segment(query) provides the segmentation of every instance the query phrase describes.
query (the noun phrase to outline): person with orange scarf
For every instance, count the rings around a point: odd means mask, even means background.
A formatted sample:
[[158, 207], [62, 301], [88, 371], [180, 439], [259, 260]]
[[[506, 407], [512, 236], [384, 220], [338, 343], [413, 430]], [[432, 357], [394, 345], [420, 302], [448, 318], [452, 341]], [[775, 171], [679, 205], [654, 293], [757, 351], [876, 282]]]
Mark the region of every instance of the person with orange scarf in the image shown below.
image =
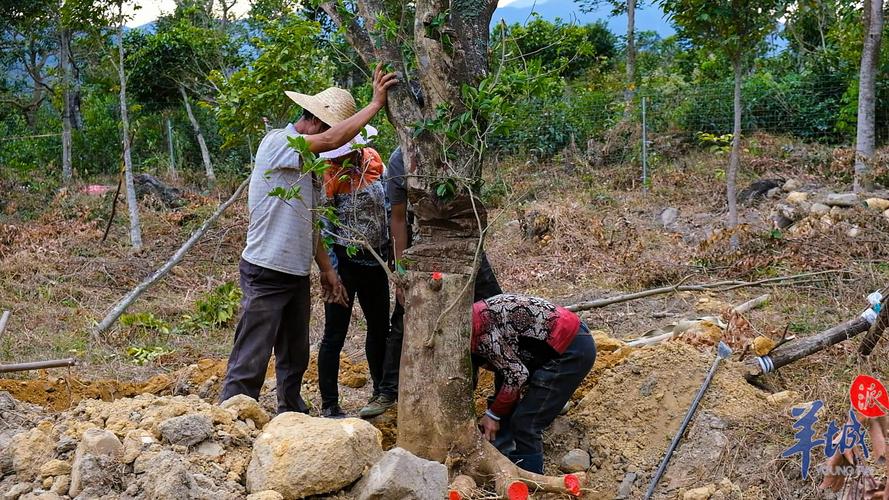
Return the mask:
[[[385, 187], [382, 181], [384, 166], [378, 151], [366, 146], [366, 140], [360, 135], [339, 149], [320, 154], [330, 160], [331, 165], [324, 174], [323, 184], [324, 204], [333, 209], [322, 233], [328, 243], [331, 257], [347, 293], [347, 305], [325, 303], [325, 328], [318, 355], [319, 386], [322, 400], [321, 416], [337, 418], [346, 416], [339, 404], [338, 386], [339, 358], [347, 334], [356, 295], [367, 324], [365, 351], [373, 386], [373, 395], [369, 403], [358, 415], [365, 416], [378, 415], [396, 403], [396, 394], [383, 393], [380, 388], [384, 386], [386, 351], [389, 332], [389, 286], [387, 273], [383, 265], [387, 258], [389, 242]], [[369, 126], [368, 136], [376, 132]]]

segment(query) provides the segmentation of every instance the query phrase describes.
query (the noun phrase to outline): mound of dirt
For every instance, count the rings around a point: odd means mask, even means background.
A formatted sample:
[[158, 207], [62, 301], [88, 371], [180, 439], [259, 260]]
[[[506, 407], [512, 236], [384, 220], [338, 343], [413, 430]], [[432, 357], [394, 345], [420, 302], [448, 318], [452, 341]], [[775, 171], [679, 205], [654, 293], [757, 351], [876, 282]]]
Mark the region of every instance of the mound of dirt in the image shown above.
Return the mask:
[[[706, 375], [714, 358], [713, 352], [703, 352], [683, 342], [668, 342], [631, 351], [618, 363], [600, 373], [594, 371], [595, 384], [585, 384], [587, 392], [576, 409], [568, 418], [570, 427], [579, 429], [588, 441], [593, 457], [593, 466], [590, 472], [591, 486], [601, 497], [615, 497], [627, 474], [636, 474], [637, 478], [628, 498], [640, 498]], [[712, 466], [727, 446], [731, 430], [771, 409], [765, 394], [748, 384], [743, 377], [740, 364], [729, 361], [722, 363], [699, 408], [691, 430], [671, 462], [668, 476], [663, 479], [660, 491], [671, 490], [685, 486], [685, 479]]]

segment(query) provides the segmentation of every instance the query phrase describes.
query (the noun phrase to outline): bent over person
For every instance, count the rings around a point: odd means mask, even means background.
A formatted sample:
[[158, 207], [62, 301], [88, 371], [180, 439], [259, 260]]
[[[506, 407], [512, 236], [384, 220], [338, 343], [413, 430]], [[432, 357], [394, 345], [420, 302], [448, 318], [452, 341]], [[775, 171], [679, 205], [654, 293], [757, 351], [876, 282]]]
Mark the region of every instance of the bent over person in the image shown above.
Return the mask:
[[[357, 112], [354, 99], [348, 91], [331, 87], [313, 96], [288, 91], [286, 95], [303, 108], [303, 113], [296, 123], [268, 132], [258, 148], [248, 190], [249, 222], [245, 247], [239, 265], [243, 313], [238, 323], [220, 398], [221, 402], [241, 393], [258, 400], [272, 350], [275, 354], [278, 412], [297, 411], [306, 413], [308, 409], [300, 394], [302, 379], [309, 362], [310, 271], [313, 258], [320, 270], [322, 293], [325, 302], [346, 303], [343, 288], [317, 235], [314, 223], [320, 180], [302, 171], [300, 155], [289, 145], [288, 138], [302, 136], [307, 141], [310, 151], [317, 154], [339, 148], [354, 137], [386, 103], [387, 89], [398, 82], [394, 73], [384, 74], [379, 65], [373, 77], [373, 98], [369, 105]], [[300, 199], [288, 200], [268, 195], [275, 188], [289, 189], [296, 186], [300, 187]]]
[[480, 421], [483, 433], [501, 452], [522, 468], [531, 472], [543, 473], [543, 450], [542, 433], [553, 421], [593, 367], [596, 355], [595, 343], [586, 325], [572, 312], [539, 298], [515, 294], [502, 294], [473, 304], [471, 351], [474, 365], [494, 371], [496, 394]]

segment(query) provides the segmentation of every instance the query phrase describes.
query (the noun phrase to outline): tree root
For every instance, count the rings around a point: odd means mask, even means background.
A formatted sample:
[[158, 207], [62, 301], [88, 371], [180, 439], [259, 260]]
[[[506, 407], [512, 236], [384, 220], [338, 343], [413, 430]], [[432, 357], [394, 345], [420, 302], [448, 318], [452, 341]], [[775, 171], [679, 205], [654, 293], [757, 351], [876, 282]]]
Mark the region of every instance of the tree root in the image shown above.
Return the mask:
[[548, 476], [525, 471], [506, 458], [490, 443], [480, 437], [477, 449], [469, 456], [463, 456], [459, 467], [461, 475], [457, 476], [451, 487], [451, 499], [467, 498], [465, 493], [475, 485], [467, 484], [467, 476], [479, 484], [493, 483], [496, 495], [502, 498], [527, 498], [528, 493], [540, 492], [559, 493], [579, 496], [586, 477], [584, 473], [570, 474], [562, 476]]

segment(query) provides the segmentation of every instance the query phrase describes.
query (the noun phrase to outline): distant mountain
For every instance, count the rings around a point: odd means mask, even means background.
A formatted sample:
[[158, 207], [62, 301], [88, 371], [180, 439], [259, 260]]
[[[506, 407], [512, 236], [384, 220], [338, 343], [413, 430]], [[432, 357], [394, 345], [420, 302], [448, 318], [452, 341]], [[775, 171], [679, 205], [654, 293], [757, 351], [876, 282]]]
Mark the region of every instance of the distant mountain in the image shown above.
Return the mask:
[[[611, 16], [611, 5], [604, 1], [594, 13], [582, 13], [573, 0], [539, 0], [535, 3], [531, 0], [520, 0], [507, 6], [498, 8], [493, 15], [492, 23], [496, 23], [503, 19], [508, 24], [518, 23], [523, 24], [531, 18], [531, 13], [535, 12], [545, 19], [552, 20], [559, 18], [567, 22], [573, 22], [584, 24], [601, 20], [605, 21], [610, 31], [617, 35], [626, 34], [626, 15]], [[657, 6], [648, 6], [636, 10], [636, 31], [654, 31], [663, 37], [674, 34], [675, 30]]]

